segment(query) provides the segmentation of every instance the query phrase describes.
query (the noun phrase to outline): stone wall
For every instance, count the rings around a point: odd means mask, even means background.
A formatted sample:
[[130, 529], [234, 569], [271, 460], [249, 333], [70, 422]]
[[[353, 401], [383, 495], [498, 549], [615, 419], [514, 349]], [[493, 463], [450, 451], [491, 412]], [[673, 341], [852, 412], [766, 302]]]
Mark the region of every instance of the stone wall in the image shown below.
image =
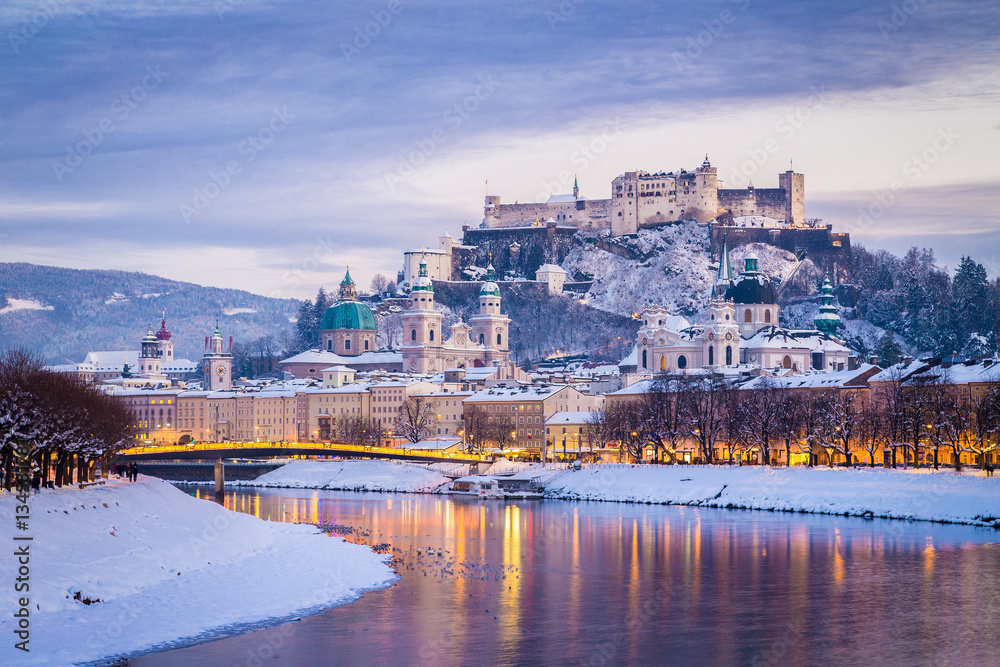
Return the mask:
[[[464, 245], [476, 246], [475, 266], [485, 267], [491, 259], [499, 278], [512, 269], [517, 276], [533, 280], [536, 272], [543, 263], [560, 264], [573, 246], [573, 237], [577, 230], [576, 226], [566, 225], [549, 224], [545, 226], [513, 227], [488, 229], [476, 229], [464, 228]], [[517, 244], [516, 253], [510, 246]]]
[[750, 243], [766, 243], [797, 254], [803, 252], [809, 257], [821, 264], [831, 261], [843, 264], [850, 258], [851, 249], [849, 233], [832, 233], [832, 225], [816, 228], [770, 228], [725, 226], [714, 223], [711, 227], [711, 251], [714, 258], [721, 250], [724, 235], [729, 248], [733, 248]]

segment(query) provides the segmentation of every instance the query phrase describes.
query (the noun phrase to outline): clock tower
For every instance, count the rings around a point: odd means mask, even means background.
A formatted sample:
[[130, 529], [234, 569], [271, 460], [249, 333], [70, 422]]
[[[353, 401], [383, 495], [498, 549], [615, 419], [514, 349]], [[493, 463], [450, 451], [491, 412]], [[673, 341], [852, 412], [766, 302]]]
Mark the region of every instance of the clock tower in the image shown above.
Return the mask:
[[[213, 391], [232, 389], [232, 356], [230, 351], [224, 351], [224, 342], [220, 332], [217, 319], [216, 328], [211, 338], [206, 338], [206, 351], [203, 357], [203, 362], [205, 370], [205, 389]], [[229, 350], [232, 344], [230, 339]]]

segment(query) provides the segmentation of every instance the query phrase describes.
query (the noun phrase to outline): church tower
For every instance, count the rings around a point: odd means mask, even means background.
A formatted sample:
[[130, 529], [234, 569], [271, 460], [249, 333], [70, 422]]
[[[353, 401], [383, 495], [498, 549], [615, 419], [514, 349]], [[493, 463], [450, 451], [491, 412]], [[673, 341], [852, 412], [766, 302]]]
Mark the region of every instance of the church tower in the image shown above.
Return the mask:
[[434, 309], [434, 298], [433, 283], [428, 276], [426, 260], [421, 258], [418, 275], [411, 289], [410, 298], [410, 308], [402, 314], [403, 331], [404, 339], [402, 347], [404, 362], [404, 370], [420, 372], [440, 370], [437, 367], [437, 355], [429, 352], [434, 349], [442, 347], [442, 313]]
[[165, 319], [165, 311], [161, 320], [161, 328], [156, 332], [155, 336], [159, 343], [161, 354], [162, 363], [172, 363], [174, 360], [174, 345], [171, 339], [172, 335], [170, 331], [166, 328]]
[[509, 358], [509, 345], [508, 336], [510, 319], [501, 314], [500, 308], [501, 296], [499, 285], [495, 282], [495, 271], [491, 262], [487, 270], [486, 280], [481, 287], [479, 299], [479, 313], [470, 318], [471, 333], [474, 343], [487, 348], [487, 360]]
[[139, 361], [139, 372], [140, 376], [161, 376], [161, 371], [162, 351], [159, 343], [150, 326], [146, 335], [141, 342], [141, 349]]
[[740, 357], [740, 331], [736, 318], [736, 311], [733, 304], [720, 296], [713, 296], [709, 303], [709, 322], [706, 326], [702, 335], [704, 365], [713, 368], [738, 365]]
[[224, 343], [217, 320], [216, 328], [211, 338], [206, 340], [206, 351], [203, 357], [205, 373], [205, 389], [213, 391], [228, 390], [232, 389], [232, 354], [224, 350]]

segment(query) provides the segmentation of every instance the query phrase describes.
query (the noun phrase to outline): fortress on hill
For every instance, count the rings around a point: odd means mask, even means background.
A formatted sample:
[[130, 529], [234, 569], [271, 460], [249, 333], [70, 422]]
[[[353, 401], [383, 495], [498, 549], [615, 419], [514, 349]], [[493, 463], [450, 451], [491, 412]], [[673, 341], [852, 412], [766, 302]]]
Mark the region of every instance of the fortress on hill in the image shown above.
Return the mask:
[[693, 171], [647, 173], [643, 171], [625, 172], [612, 181], [610, 199], [589, 199], [581, 196], [575, 181], [572, 195], [551, 195], [545, 203], [503, 204], [499, 196], [486, 196], [484, 212], [484, 227], [489, 228], [515, 227], [540, 221], [552, 221], [590, 230], [610, 229], [613, 236], [635, 234], [640, 229], [683, 220], [693, 220], [705, 224], [722, 219], [761, 218], [760, 225], [780, 226], [784, 228], [805, 228], [804, 175], [790, 170], [778, 175], [779, 188], [755, 188], [752, 184], [744, 189], [725, 189], [719, 187], [717, 168], [711, 165], [706, 155], [704, 162]]

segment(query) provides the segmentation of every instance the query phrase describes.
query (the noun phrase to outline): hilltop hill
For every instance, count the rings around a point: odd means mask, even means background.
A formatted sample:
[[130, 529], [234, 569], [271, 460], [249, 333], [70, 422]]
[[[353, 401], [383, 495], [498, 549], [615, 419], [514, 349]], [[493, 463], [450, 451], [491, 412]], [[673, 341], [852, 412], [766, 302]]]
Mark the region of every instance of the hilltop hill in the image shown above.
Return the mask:
[[178, 357], [196, 358], [201, 355], [205, 337], [214, 329], [217, 315], [224, 336], [232, 335], [236, 340], [248, 340], [270, 333], [277, 337], [290, 328], [301, 302], [290, 299], [274, 299], [239, 290], [207, 287], [136, 272], [71, 269], [22, 263], [0, 263], [0, 348], [23, 346], [39, 353], [51, 363], [70, 363], [80, 361], [89, 350], [138, 349], [140, 339], [151, 324], [158, 329], [162, 311], [166, 313]]

